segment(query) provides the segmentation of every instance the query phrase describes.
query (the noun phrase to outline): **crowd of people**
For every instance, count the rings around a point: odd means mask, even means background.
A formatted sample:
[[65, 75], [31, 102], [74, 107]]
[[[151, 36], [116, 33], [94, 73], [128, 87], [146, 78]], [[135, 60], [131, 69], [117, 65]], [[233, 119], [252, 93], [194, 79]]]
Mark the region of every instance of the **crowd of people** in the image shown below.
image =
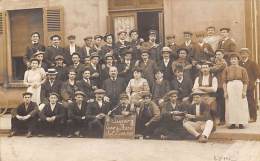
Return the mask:
[[24, 102], [13, 111], [12, 127], [9, 137], [24, 129], [28, 138], [37, 133], [37, 136], [52, 135], [72, 137], [76, 136], [83, 137], [102, 137], [104, 128], [105, 117], [112, 117], [116, 115], [136, 115], [136, 137], [170, 139], [183, 139], [196, 138], [200, 142], [207, 142], [210, 133], [216, 129], [218, 125], [225, 125], [230, 129], [238, 128], [243, 129], [248, 123], [257, 121], [257, 108], [254, 96], [255, 83], [260, 74], [257, 64], [249, 58], [251, 53], [248, 48], [237, 49], [235, 41], [230, 35], [230, 28], [221, 28], [218, 36], [215, 27], [211, 26], [206, 29], [205, 33], [195, 33], [196, 41], [193, 40], [193, 32], [184, 32], [185, 41], [181, 44], [177, 44], [174, 34], [167, 36], [165, 46], [158, 42], [158, 32], [150, 29], [148, 41], [144, 41], [138, 34], [137, 30], [133, 29], [128, 33], [122, 30], [117, 33], [118, 39], [116, 43], [113, 34], [89, 36], [84, 39], [84, 45], [80, 48], [76, 43], [76, 35], [67, 36], [69, 45], [64, 48], [60, 45], [62, 41], [60, 35], [53, 35], [50, 39], [52, 45], [47, 47], [39, 43], [40, 34], [36, 32], [31, 35], [32, 44], [26, 48], [24, 59], [27, 69], [24, 75], [24, 83], [28, 86], [27, 92], [23, 93]]

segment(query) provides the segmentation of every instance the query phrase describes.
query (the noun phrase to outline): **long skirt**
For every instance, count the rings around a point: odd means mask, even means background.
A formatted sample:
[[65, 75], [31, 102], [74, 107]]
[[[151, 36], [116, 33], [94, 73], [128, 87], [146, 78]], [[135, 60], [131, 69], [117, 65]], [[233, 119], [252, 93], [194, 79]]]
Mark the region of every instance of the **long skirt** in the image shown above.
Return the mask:
[[247, 124], [249, 120], [249, 115], [247, 98], [242, 98], [243, 85], [242, 81], [238, 80], [232, 80], [234, 81], [229, 81], [227, 84], [227, 90], [228, 98], [225, 99], [226, 107], [225, 120], [226, 118], [226, 124], [230, 125], [231, 124]]

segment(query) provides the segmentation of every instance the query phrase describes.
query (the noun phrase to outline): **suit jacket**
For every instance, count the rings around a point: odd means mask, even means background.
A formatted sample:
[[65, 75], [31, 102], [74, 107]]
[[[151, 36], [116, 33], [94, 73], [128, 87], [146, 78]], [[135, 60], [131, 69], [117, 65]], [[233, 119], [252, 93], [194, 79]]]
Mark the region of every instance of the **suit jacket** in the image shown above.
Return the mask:
[[44, 83], [41, 86], [41, 92], [40, 94], [41, 102], [46, 104], [47, 103], [49, 102], [48, 97], [49, 99], [49, 94], [52, 92], [57, 92], [55, 93], [60, 94], [61, 92], [61, 87], [63, 82], [57, 79], [55, 79], [52, 86], [51, 85], [49, 79], [46, 79]]
[[25, 103], [20, 104], [17, 108], [16, 107], [12, 113], [12, 117], [15, 117], [16, 115], [25, 116], [29, 114], [32, 117], [36, 116], [36, 115], [38, 111], [38, 107], [36, 103], [34, 102], [30, 102], [26, 110], [25, 105]]
[[61, 96], [63, 101], [73, 100], [75, 91], [79, 90], [78, 89], [77, 85], [76, 87], [76, 81], [74, 85], [72, 85], [68, 82], [70, 81], [67, 81], [63, 83], [61, 89]]
[[[67, 46], [64, 48], [65, 52], [65, 56], [66, 58], [64, 59], [68, 61], [68, 64], [66, 65], [72, 65], [73, 64], [72, 60], [72, 56], [70, 52], [70, 46]], [[82, 51], [80, 47], [76, 45], [75, 46], [75, 52], [80, 53], [78, 54], [82, 55], [81, 52]]]
[[152, 101], [147, 105], [145, 105], [142, 101], [140, 105], [140, 110], [138, 116], [139, 121], [141, 118], [142, 120], [142, 118], [144, 114], [144, 110], [145, 106], [147, 106], [149, 110], [149, 111], [151, 114], [151, 119], [147, 122], [151, 123], [154, 122], [158, 122], [160, 119], [160, 110], [158, 106], [153, 102]]
[[176, 60], [178, 57], [177, 50], [181, 47], [175, 43], [173, 44], [168, 44], [167, 46], [171, 48], [172, 52], [171, 51], [170, 57], [172, 60]]
[[31, 45], [26, 47], [26, 51], [23, 59], [24, 61], [24, 63], [29, 62], [32, 57], [32, 55], [38, 51], [45, 51], [45, 46], [39, 43], [35, 44], [31, 44]]
[[115, 44], [114, 52], [115, 56], [118, 60], [118, 61], [122, 61], [120, 60], [123, 59], [123, 55], [125, 50], [129, 49], [131, 47], [129, 42], [128, 41], [124, 41], [124, 44], [123, 44], [119, 41], [118, 40]]
[[67, 76], [68, 72], [67, 74], [68, 68], [67, 70], [68, 67], [55, 66], [56, 71], [57, 69], [58, 74], [56, 75], [56, 79], [63, 81], [63, 82], [67, 80], [68, 78], [68, 74]]
[[138, 40], [133, 40], [130, 42], [130, 46], [132, 50], [132, 58], [134, 61], [139, 60], [141, 60], [141, 51], [139, 47], [137, 46], [139, 46], [143, 43], [139, 40], [141, 39], [136, 39]]
[[222, 41], [224, 40], [220, 40], [218, 44], [218, 49], [222, 49], [226, 52], [234, 52], [236, 49], [236, 45], [234, 41], [230, 38], [227, 38], [229, 39]]
[[170, 81], [171, 87], [172, 90], [176, 90], [180, 93], [178, 93], [178, 98], [183, 99], [181, 98], [188, 97], [192, 91], [193, 85], [193, 84], [190, 78], [184, 75], [183, 79], [181, 83], [178, 81], [176, 77], [175, 76], [171, 82]]
[[171, 103], [172, 102], [169, 101], [165, 102], [162, 106], [161, 115], [161, 119], [164, 120], [172, 120], [172, 116], [175, 115], [170, 113], [174, 111], [182, 112], [186, 112], [186, 108], [181, 103], [177, 102], [175, 108], [173, 108]]
[[112, 116], [115, 115], [122, 115], [122, 112], [125, 111], [130, 112], [130, 114], [134, 113], [129, 109], [131, 109], [130, 104], [126, 106], [126, 107], [121, 104], [118, 104], [115, 108], [114, 106], [115, 110], [112, 109], [110, 110], [114, 110], [112, 112]]
[[247, 71], [248, 76], [249, 80], [248, 89], [249, 89], [253, 90], [255, 86], [255, 82], [257, 78], [260, 78], [260, 73], [259, 66], [253, 61], [248, 59], [246, 62], [244, 62], [240, 61], [239, 65], [245, 68]]
[[[191, 119], [191, 121], [203, 121], [212, 120], [212, 118], [210, 114], [210, 109], [209, 105], [203, 102], [201, 102], [199, 106], [200, 106], [200, 114], [198, 117], [197, 115], [195, 119]], [[196, 106], [195, 104], [191, 104], [187, 109], [187, 113], [192, 115], [196, 115]]]
[[87, 111], [86, 113], [87, 119], [94, 119], [97, 117], [95, 116], [101, 113], [107, 114], [111, 109], [111, 104], [108, 102], [103, 101], [102, 104], [102, 105], [100, 108], [97, 101], [96, 100], [93, 102], [89, 103], [87, 107]]
[[168, 64], [166, 65], [165, 66], [164, 61], [163, 59], [159, 62], [158, 67], [161, 71], [162, 71], [164, 75], [163, 75], [165, 80], [171, 81], [173, 76], [172, 65], [172, 61], [173, 63], [172, 59], [170, 59]]
[[127, 65], [125, 62], [123, 62], [119, 64], [118, 65], [118, 75], [123, 78], [125, 78], [126, 82], [129, 82], [132, 77], [133, 77], [133, 73], [132, 71], [135, 65], [135, 63], [132, 59], [128, 68]]
[[68, 65], [69, 61], [65, 54], [65, 49], [62, 47], [54, 48], [56, 47], [50, 46], [46, 48], [46, 63], [47, 63], [49, 67], [53, 64], [55, 63], [55, 59], [54, 59], [57, 55], [61, 55], [65, 58], [64, 61], [66, 65], [67, 63]]
[[168, 81], [166, 80], [161, 80], [163, 81], [159, 83], [155, 80], [153, 84], [152, 91], [152, 96], [153, 100], [155, 100], [157, 101], [161, 98], [169, 91], [170, 91], [170, 86]]
[[68, 119], [73, 120], [82, 120], [80, 119], [84, 116], [86, 116], [87, 107], [87, 103], [84, 101], [83, 101], [81, 106], [81, 110], [78, 106], [76, 102], [73, 102], [73, 103], [69, 105], [68, 110]]
[[106, 97], [107, 95], [110, 99], [112, 105], [116, 105], [118, 103], [120, 94], [124, 92], [126, 88], [126, 83], [124, 79], [119, 77], [114, 81], [110, 79], [112, 78], [110, 78], [106, 79], [103, 83], [103, 88], [106, 92]]
[[142, 70], [143, 72], [144, 78], [147, 79], [148, 83], [149, 83], [150, 89], [151, 89], [154, 78], [154, 75], [156, 71], [158, 68], [155, 62], [154, 61], [149, 59], [146, 65], [145, 64], [143, 61], [140, 61], [138, 65]]
[[161, 52], [162, 46], [160, 44], [156, 44], [159, 46], [153, 46], [153, 47], [149, 49], [150, 57], [150, 59], [156, 62], [157, 64], [161, 59]]
[[76, 85], [78, 88], [79, 89], [87, 95], [87, 97], [92, 98], [96, 97], [95, 96], [93, 87], [96, 86], [97, 86], [93, 80], [90, 80], [90, 84], [85, 81], [85, 80], [82, 79], [78, 81], [77, 80]]
[[96, 68], [95, 70], [91, 64], [89, 67], [89, 69], [91, 73], [91, 75], [95, 73], [98, 73], [100, 75], [97, 77], [91, 76], [91, 81], [92, 79], [94, 83], [97, 84], [98, 87], [100, 87], [101, 83], [101, 69], [99, 65], [99, 63], [96, 67]]
[[83, 64], [79, 63], [75, 69], [75, 66], [73, 64], [68, 67], [68, 70], [73, 69], [76, 71], [76, 80], [78, 80], [82, 79], [82, 74], [85, 69], [85, 66]]
[[64, 119], [65, 115], [65, 110], [63, 106], [59, 103], [56, 103], [55, 107], [52, 111], [50, 104], [46, 104], [40, 113], [40, 117], [42, 121], [43, 120], [45, 121], [47, 117], [50, 117], [55, 116], [57, 120], [61, 120]]
[[81, 60], [83, 61], [86, 57], [90, 57], [91, 55], [90, 51], [91, 47], [90, 46], [88, 51], [86, 48], [86, 45], [83, 45], [81, 48], [81, 53], [80, 51], [81, 55]]
[[[201, 47], [198, 42], [196, 45], [195, 43], [195, 47], [196, 53], [195, 51], [194, 59], [198, 61], [203, 60], [211, 61], [209, 60], [211, 59], [209, 58], [214, 57], [214, 52], [210, 44], [206, 43], [203, 43], [203, 44]], [[207, 49], [208, 51], [208, 53], [207, 53], [203, 50]]]
[[180, 48], [186, 48], [188, 50], [187, 59], [190, 63], [192, 59], [193, 61], [195, 54], [196, 56], [196, 47], [197, 43], [193, 41], [191, 41], [191, 42], [187, 47], [184, 41], [184, 43], [180, 45]]

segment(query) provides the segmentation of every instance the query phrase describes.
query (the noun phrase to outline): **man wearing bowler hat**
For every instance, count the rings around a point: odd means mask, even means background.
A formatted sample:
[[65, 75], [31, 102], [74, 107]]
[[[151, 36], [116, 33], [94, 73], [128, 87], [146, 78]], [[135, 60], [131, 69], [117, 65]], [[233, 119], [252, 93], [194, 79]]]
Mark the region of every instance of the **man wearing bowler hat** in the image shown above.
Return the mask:
[[58, 102], [59, 98], [59, 94], [53, 92], [49, 94], [49, 103], [45, 105], [38, 115], [40, 115], [39, 126], [39, 136], [46, 135], [56, 135], [57, 137], [61, 137], [62, 131], [64, 127], [65, 119], [65, 110], [63, 106]]
[[230, 37], [230, 33], [231, 29], [225, 27], [220, 29], [221, 38], [218, 43], [218, 48], [216, 49], [223, 49], [224, 51], [225, 57], [224, 57], [227, 61], [229, 58], [229, 56], [232, 52], [236, 51], [236, 45], [234, 39]]
[[73, 134], [76, 134], [76, 136], [83, 137], [86, 135], [87, 125], [86, 113], [87, 107], [86, 96], [84, 92], [80, 91], [76, 91], [74, 95], [75, 95], [75, 101], [73, 101], [73, 103], [69, 105], [68, 112], [67, 129], [69, 138], [73, 136]]
[[26, 137], [32, 137], [32, 134], [36, 132], [36, 128], [37, 118], [38, 107], [36, 103], [31, 101], [32, 95], [32, 93], [26, 92], [22, 94], [23, 98], [23, 103], [21, 103], [18, 107], [14, 109], [12, 113], [11, 124], [11, 133], [10, 131], [9, 137], [11, 137], [22, 132], [28, 133], [26, 135]]
[[89, 121], [88, 124], [89, 132], [92, 136], [100, 138], [103, 136], [104, 125], [105, 119], [106, 116], [111, 109], [111, 104], [108, 102], [104, 101], [105, 92], [106, 92], [105, 90], [101, 89], [97, 89], [93, 92], [95, 93], [95, 98], [94, 102], [90, 102], [87, 107], [86, 117]]

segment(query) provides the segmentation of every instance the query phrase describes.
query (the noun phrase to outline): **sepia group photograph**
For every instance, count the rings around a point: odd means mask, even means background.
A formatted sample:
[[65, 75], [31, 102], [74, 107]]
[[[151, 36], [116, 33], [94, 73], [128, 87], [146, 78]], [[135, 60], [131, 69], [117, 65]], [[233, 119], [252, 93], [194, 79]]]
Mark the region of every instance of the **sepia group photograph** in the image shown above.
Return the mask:
[[0, 0], [0, 161], [199, 161], [260, 161], [260, 37], [260, 0]]

